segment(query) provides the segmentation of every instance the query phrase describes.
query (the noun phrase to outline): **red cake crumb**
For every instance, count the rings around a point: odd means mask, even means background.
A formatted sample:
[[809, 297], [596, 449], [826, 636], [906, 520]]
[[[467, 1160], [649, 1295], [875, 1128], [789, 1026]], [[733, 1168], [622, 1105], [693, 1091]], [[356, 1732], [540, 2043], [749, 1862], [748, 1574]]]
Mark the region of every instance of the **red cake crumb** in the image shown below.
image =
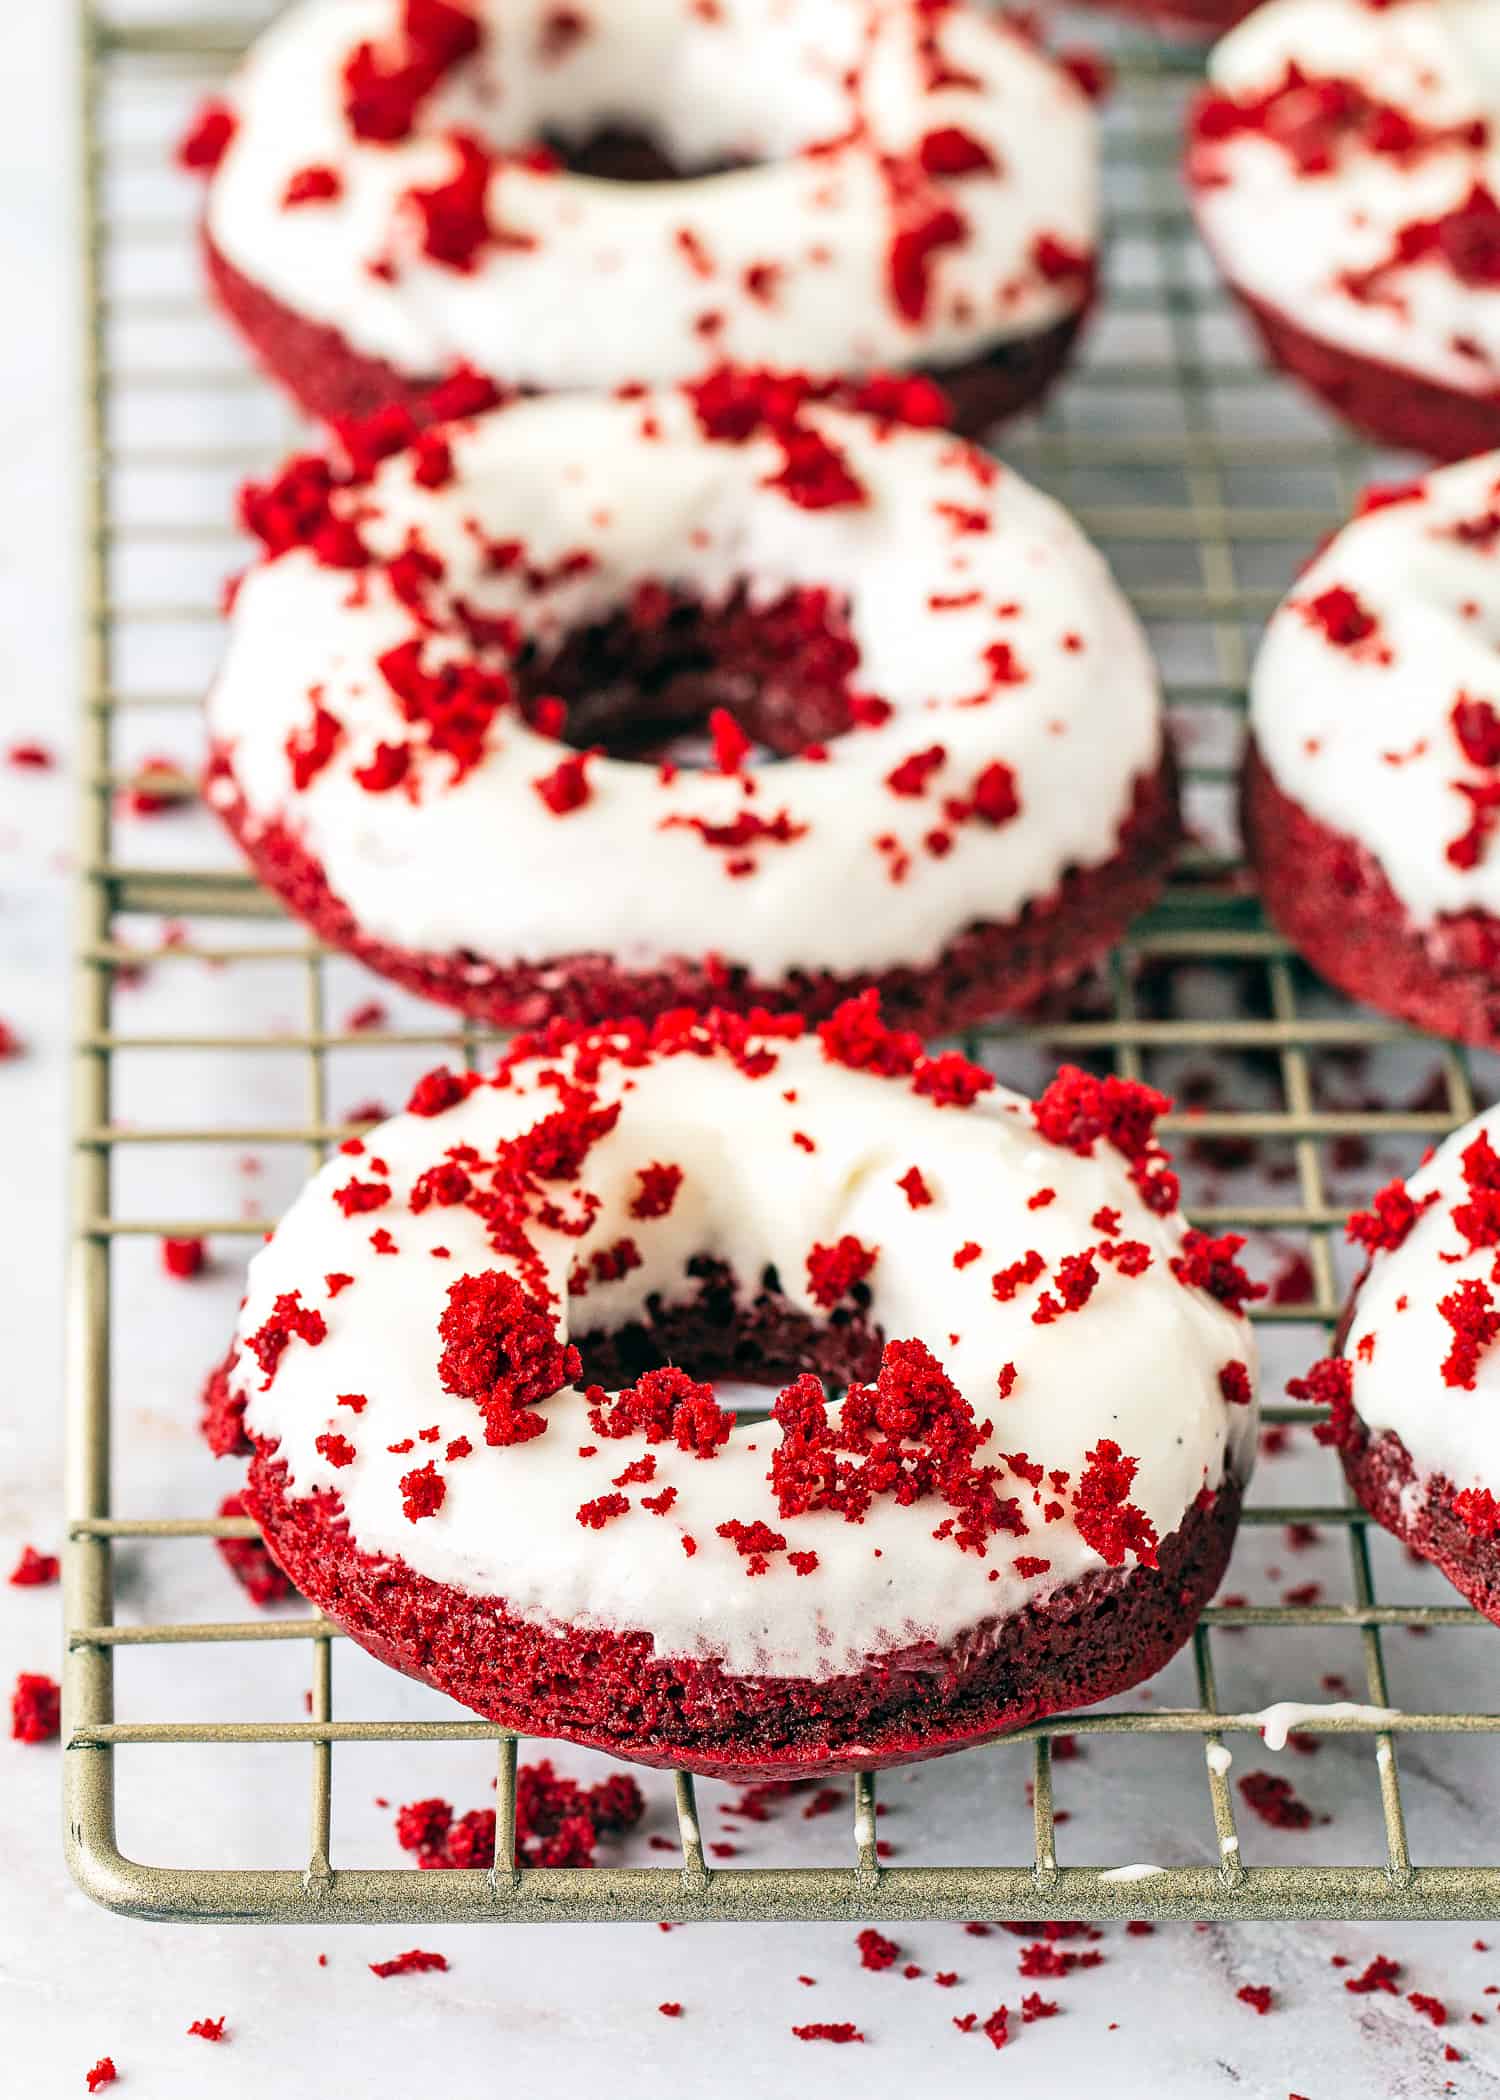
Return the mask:
[[670, 1214], [684, 1177], [682, 1168], [676, 1165], [655, 1163], [639, 1170], [637, 1176], [639, 1188], [630, 1205], [630, 1216], [640, 1220], [660, 1218]]
[[1398, 1996], [1397, 1982], [1402, 1972], [1401, 1963], [1378, 1954], [1369, 1963], [1359, 1976], [1345, 1981], [1344, 1988], [1353, 1995], [1366, 1995], [1381, 1993]]
[[1439, 1191], [1432, 1191], [1418, 1203], [1412, 1199], [1403, 1181], [1398, 1177], [1376, 1193], [1371, 1211], [1351, 1213], [1347, 1229], [1348, 1239], [1372, 1254], [1378, 1251], [1393, 1251], [1403, 1244], [1423, 1213], [1438, 1200]]
[[891, 1968], [900, 1957], [902, 1951], [898, 1943], [884, 1936], [872, 1927], [862, 1930], [856, 1940], [862, 1967], [875, 1972]]
[[1453, 1292], [1438, 1301], [1437, 1311], [1454, 1332], [1454, 1340], [1440, 1370], [1445, 1385], [1467, 1391], [1474, 1391], [1479, 1358], [1500, 1334], [1500, 1318], [1490, 1287], [1479, 1279], [1467, 1279]]
[[119, 2074], [112, 2058], [106, 2056], [100, 2058], [92, 2069], [85, 2073], [87, 2090], [91, 2095], [118, 2081]]
[[415, 1523], [438, 1512], [446, 1499], [446, 1482], [438, 1473], [434, 1461], [403, 1475], [399, 1483], [403, 1513], [410, 1522]]
[[1134, 1505], [1125, 1500], [1139, 1466], [1139, 1460], [1124, 1455], [1116, 1442], [1104, 1438], [1087, 1456], [1087, 1464], [1075, 1487], [1074, 1520], [1081, 1537], [1111, 1566], [1120, 1565], [1131, 1551], [1143, 1568], [1157, 1565], [1157, 1535], [1153, 1523]]
[[227, 2039], [226, 2028], [226, 2015], [212, 2018], [207, 2017], [194, 2020], [187, 2030], [188, 2036], [198, 2037], [214, 2043], [221, 2043]]
[[167, 1274], [175, 1278], [185, 1280], [198, 1276], [205, 1268], [207, 1256], [206, 1242], [200, 1238], [164, 1238], [160, 1244], [162, 1264]]
[[1263, 1771], [1255, 1771], [1244, 1774], [1239, 1781], [1239, 1790], [1247, 1806], [1271, 1827], [1286, 1830], [1308, 1829], [1313, 1823], [1312, 1811], [1296, 1796], [1290, 1784], [1285, 1778]]
[[509, 1446], [544, 1433], [547, 1421], [533, 1407], [576, 1382], [583, 1366], [576, 1347], [559, 1342], [554, 1318], [539, 1301], [529, 1298], [513, 1278], [497, 1270], [462, 1278], [448, 1290], [448, 1305], [438, 1324], [444, 1347], [437, 1369], [445, 1390], [474, 1400], [485, 1421], [488, 1445]]
[[246, 1343], [265, 1375], [262, 1390], [270, 1389], [283, 1353], [293, 1338], [300, 1338], [310, 1346], [318, 1346], [326, 1339], [327, 1325], [321, 1313], [302, 1306], [300, 1291], [278, 1295], [271, 1315], [263, 1325]]
[[369, 1964], [371, 1972], [382, 1979], [409, 1974], [447, 1971], [450, 1966], [445, 1956], [437, 1953], [414, 1949], [384, 1962]]
[[1267, 1286], [1252, 1282], [1234, 1258], [1246, 1242], [1242, 1235], [1230, 1234], [1213, 1237], [1195, 1229], [1190, 1229], [1184, 1234], [1182, 1254], [1171, 1261], [1172, 1272], [1185, 1286], [1204, 1290], [1234, 1313], [1242, 1312], [1246, 1304], [1267, 1296]]
[[1029, 2024], [1039, 2020], [1048, 2019], [1058, 2016], [1061, 2009], [1057, 2002], [1045, 2000], [1038, 1992], [1032, 1992], [1023, 1997], [1021, 2007], [1023, 2022]]
[[914, 1166], [896, 1181], [905, 1194], [909, 1205], [914, 1210], [930, 1206], [934, 1200], [931, 1190], [918, 1167]]
[[813, 1245], [806, 1259], [809, 1289], [815, 1303], [829, 1310], [870, 1275], [876, 1264], [880, 1250], [865, 1245], [853, 1236], [845, 1234], [833, 1245]]
[[1434, 2026], [1441, 2028], [1447, 2024], [1449, 2016], [1445, 2003], [1435, 1996], [1420, 1992], [1410, 1992], [1406, 2001], [1419, 2013], [1430, 2020]]
[[[296, 1595], [293, 1584], [272, 1558], [260, 1538], [230, 1538], [215, 1541], [219, 1555], [256, 1605], [262, 1607], [284, 1601]], [[242, 1498], [236, 1493], [222, 1500], [218, 1514], [225, 1517], [244, 1517], [247, 1513]]]
[[796, 2038], [806, 2041], [826, 2041], [838, 2044], [861, 2043], [867, 2038], [850, 2022], [817, 2022], [793, 2026], [791, 2031]]
[[658, 2007], [659, 2014], [671, 2018], [681, 2017], [683, 2010], [682, 2003], [674, 2001], [664, 2001]]
[[189, 172], [206, 175], [218, 167], [231, 145], [238, 127], [238, 120], [228, 104], [219, 99], [209, 99], [199, 107], [188, 131], [180, 142], [177, 151], [178, 165]]
[[14, 1740], [30, 1745], [37, 1745], [57, 1738], [60, 1732], [61, 1692], [58, 1683], [45, 1675], [23, 1672], [17, 1678], [11, 1701], [11, 1735]]
[[1251, 2006], [1257, 2014], [1263, 2016], [1269, 2014], [1273, 2005], [1273, 1993], [1270, 1986], [1247, 1984], [1240, 1987], [1235, 1994], [1238, 2000]]
[[10, 1587], [35, 1587], [51, 1585], [57, 1581], [61, 1565], [57, 1556], [40, 1553], [32, 1544], [23, 1545], [20, 1557], [8, 1580]]
[[1234, 1405], [1249, 1405], [1252, 1398], [1252, 1389], [1248, 1366], [1242, 1361], [1236, 1360], [1228, 1363], [1220, 1369], [1218, 1381], [1221, 1394], [1228, 1403]]
[[1167, 1097], [1142, 1084], [1110, 1075], [1102, 1079], [1075, 1066], [1064, 1066], [1032, 1107], [1033, 1119], [1039, 1132], [1047, 1141], [1087, 1157], [1103, 1141], [1130, 1163], [1131, 1180], [1149, 1209], [1162, 1216], [1178, 1207], [1180, 1187], [1155, 1136], [1155, 1121], [1172, 1107]]
[[995, 2010], [981, 2025], [980, 2030], [990, 2041], [995, 2049], [1002, 2049], [1012, 2038], [1008, 2032], [1009, 2018], [1008, 2009], [1002, 2005]]

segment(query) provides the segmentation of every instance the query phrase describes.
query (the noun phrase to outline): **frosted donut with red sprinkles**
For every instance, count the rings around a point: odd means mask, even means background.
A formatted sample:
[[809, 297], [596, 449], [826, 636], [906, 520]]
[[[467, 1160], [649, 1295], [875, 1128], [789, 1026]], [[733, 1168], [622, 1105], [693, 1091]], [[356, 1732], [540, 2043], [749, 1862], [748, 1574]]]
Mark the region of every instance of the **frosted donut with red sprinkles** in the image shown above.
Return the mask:
[[713, 1005], [828, 1012], [850, 993], [878, 984], [892, 1013], [929, 1032], [1028, 1003], [1102, 954], [1160, 889], [1178, 834], [1158, 680], [1140, 629], [1100, 559], [1057, 505], [948, 432], [895, 422], [887, 411], [933, 416], [926, 381], [875, 381], [853, 390], [865, 413], [835, 405], [804, 379], [724, 370], [689, 389], [520, 401], [467, 424], [418, 431], [402, 410], [346, 432], [350, 464], [304, 457], [244, 500], [266, 552], [239, 587], [209, 716], [215, 759], [208, 792], [265, 879], [323, 935], [413, 988], [506, 1026]]
[[1370, 1257], [1344, 1317], [1337, 1355], [1319, 1364], [1292, 1388], [1295, 1397], [1323, 1402], [1331, 1411], [1318, 1435], [1336, 1448], [1357, 1497], [1379, 1522], [1434, 1565], [1485, 1615], [1500, 1624], [1500, 1286], [1496, 1277], [1500, 1229], [1500, 1111], [1491, 1109], [1457, 1132], [1405, 1183], [1393, 1181], [1350, 1224], [1350, 1236]]
[[[1137, 1682], [1179, 1646], [1224, 1568], [1255, 1438], [1255, 1355], [1237, 1241], [1188, 1230], [1153, 1122], [1166, 1103], [1146, 1087], [1066, 1069], [1035, 1104], [1005, 1090], [983, 1069], [883, 1025], [869, 997], [818, 1028], [715, 1014], [518, 1040], [493, 1079], [429, 1074], [404, 1115], [343, 1148], [298, 1200], [254, 1262], [232, 1352], [206, 1395], [210, 1442], [252, 1454], [244, 1500], [291, 1580], [369, 1650], [505, 1724], [732, 1777], [770, 1776], [931, 1756]], [[738, 1420], [716, 1378], [754, 1382], [770, 1418]]]
[[204, 236], [217, 296], [262, 360], [311, 413], [327, 417], [414, 399], [458, 364], [471, 364], [508, 389], [547, 391], [684, 380], [720, 361], [801, 365], [826, 376], [897, 367], [942, 370], [963, 426], [975, 430], [1032, 401], [1058, 372], [1092, 296], [1099, 215], [1096, 128], [1085, 86], [1019, 29], [961, 0], [587, 0], [302, 0], [260, 38], [223, 99], [201, 112], [181, 156], [209, 177]]
[[1500, 14], [1490, 5], [1449, 0], [1270, 0], [1214, 49], [1209, 84], [1190, 114], [1187, 171], [1200, 231], [1257, 326], [1271, 356], [1356, 427], [1382, 442], [1453, 460], [1500, 444]]
[[1406, 484], [1372, 488], [1360, 513], [1312, 563], [1270, 622], [1253, 674], [1244, 806], [1246, 838], [1269, 915], [1323, 975], [1352, 996], [1439, 1034], [1491, 1045], [1500, 1041], [1500, 698], [1495, 676], [1500, 600], [1500, 455], [1489, 455]]

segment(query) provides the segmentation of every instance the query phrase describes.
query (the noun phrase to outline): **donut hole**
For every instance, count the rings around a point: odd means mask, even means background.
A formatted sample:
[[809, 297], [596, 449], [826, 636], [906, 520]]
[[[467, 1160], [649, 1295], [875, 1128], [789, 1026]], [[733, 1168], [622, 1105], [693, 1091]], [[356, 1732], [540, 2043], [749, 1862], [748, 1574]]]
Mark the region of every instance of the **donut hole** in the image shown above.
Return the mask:
[[583, 1380], [616, 1391], [651, 1370], [673, 1365], [704, 1381], [729, 1380], [755, 1386], [780, 1387], [809, 1371], [834, 1388], [874, 1379], [879, 1369], [885, 1333], [871, 1318], [869, 1291], [857, 1284], [844, 1303], [821, 1321], [788, 1302], [775, 1267], [767, 1266], [747, 1291], [729, 1264], [706, 1253], [688, 1260], [681, 1297], [651, 1294], [634, 1317], [607, 1328], [589, 1328], [585, 1300], [570, 1316], [570, 1328], [583, 1360]]
[[683, 768], [715, 762], [707, 731], [714, 713], [728, 714], [763, 756], [794, 757], [845, 734], [853, 725], [852, 684], [860, 653], [849, 632], [847, 603], [827, 590], [800, 586], [766, 602], [756, 602], [745, 584], [715, 605], [673, 586], [650, 583], [637, 588], [629, 605], [565, 636], [559, 646], [524, 657], [516, 672], [521, 705], [533, 723], [554, 712], [543, 703], [563, 703], [562, 737], [576, 749], [601, 750], [612, 758], [658, 764], [668, 758]]
[[617, 122], [602, 122], [594, 129], [570, 138], [554, 128], [543, 131], [541, 142], [560, 166], [570, 174], [618, 183], [659, 184], [696, 181], [757, 165], [748, 154], [719, 153], [696, 157], [675, 150], [665, 137], [639, 125]]

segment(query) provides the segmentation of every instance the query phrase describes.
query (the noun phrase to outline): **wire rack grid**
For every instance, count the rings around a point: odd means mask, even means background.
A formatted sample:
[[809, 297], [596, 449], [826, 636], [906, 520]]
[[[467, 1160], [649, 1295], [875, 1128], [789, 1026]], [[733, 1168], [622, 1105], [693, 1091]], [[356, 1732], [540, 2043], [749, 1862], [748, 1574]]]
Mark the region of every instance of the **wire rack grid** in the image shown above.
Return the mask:
[[[1457, 1601], [1406, 1605], [1378, 1600], [1362, 1512], [1346, 1505], [1329, 1459], [1321, 1497], [1251, 1507], [1246, 1533], [1289, 1524], [1324, 1526], [1347, 1539], [1349, 1603], [1220, 1603], [1205, 1613], [1192, 1642], [1195, 1703], [1067, 1716], [1026, 1731], [1034, 1798], [1032, 1852], [1011, 1865], [886, 1865], [876, 1850], [874, 1778], [851, 1782], [849, 1855], [839, 1865], [727, 1868], [710, 1863], [689, 1774], [674, 1776], [681, 1858], [674, 1864], [541, 1871], [515, 1863], [517, 1741], [478, 1720], [362, 1720], [334, 1712], [334, 1627], [314, 1616], [179, 1622], [119, 1614], [118, 1556], [254, 1534], [242, 1519], [116, 1513], [111, 1495], [112, 1341], [120, 1249], [154, 1235], [209, 1236], [246, 1252], [261, 1218], [134, 1215], [119, 1196], [123, 1162], [195, 1161], [211, 1147], [259, 1144], [309, 1167], [355, 1126], [330, 1113], [329, 1063], [355, 1036], [329, 1021], [328, 956], [275, 919], [275, 906], [223, 856], [184, 866], [140, 864], [121, 848], [118, 790], [142, 776], [123, 759], [137, 718], [190, 720], [202, 681], [174, 673], [166, 637], [186, 627], [211, 636], [216, 594], [164, 598], [138, 579], [235, 562], [226, 506], [206, 500], [142, 517], [131, 491], [157, 473], [230, 477], [263, 467], [294, 431], [217, 336], [203, 363], [134, 352], [135, 339], [192, 340], [191, 198], [161, 212], [132, 208], [132, 182], [165, 163], [173, 127], [272, 10], [265, 4], [210, 18], [190, 1], [82, 6], [90, 453], [71, 1341], [65, 1760], [67, 1847], [73, 1874], [96, 1900], [139, 1917], [300, 1922], [1199, 1917], [1500, 1917], [1500, 1866], [1479, 1863], [1418, 1864], [1408, 1845], [1397, 1746], [1418, 1737], [1494, 1733], [1500, 1714], [1452, 1710], [1305, 1717], [1308, 1732], [1363, 1737], [1360, 1768], [1378, 1792], [1383, 1855], [1364, 1865], [1246, 1863], [1222, 1739], [1259, 1731], [1259, 1713], [1219, 1710], [1215, 1643], [1239, 1627], [1354, 1638], [1371, 1708], [1389, 1708], [1384, 1634], [1401, 1627], [1483, 1628]], [[1435, 1045], [1436, 1079], [1411, 1107], [1327, 1095], [1326, 1074], [1402, 1047], [1407, 1032], [1334, 1002], [1304, 975], [1246, 896], [1227, 814], [1253, 632], [1298, 560], [1341, 515], [1371, 462], [1259, 370], [1226, 314], [1189, 231], [1175, 172], [1180, 109], [1197, 61], [1089, 22], [1119, 67], [1108, 129], [1114, 279], [1087, 359], [1043, 417], [1005, 439], [1005, 454], [1067, 499], [1118, 566], [1161, 652], [1201, 835], [1173, 891], [1084, 998], [1032, 1028], [982, 1034], [969, 1049], [1004, 1066], [1071, 1055], [1139, 1077], [1208, 1070], [1207, 1089], [1169, 1125], [1219, 1167], [1269, 1146], [1281, 1179], [1247, 1196], [1212, 1176], [1194, 1214], [1207, 1226], [1294, 1237], [1312, 1290], [1258, 1309], [1264, 1340], [1295, 1336], [1294, 1363], [1317, 1354], [1337, 1315], [1346, 1197], [1331, 1184], [1330, 1149], [1431, 1144], [1492, 1094], [1469, 1058]], [[153, 1865], [127, 1857], [116, 1840], [117, 1762], [169, 1746], [305, 1745], [312, 1778], [304, 1866], [290, 1869]], [[495, 1745], [498, 1836], [494, 1870], [436, 1873], [335, 1863], [331, 1838], [335, 1748], [399, 1743], [415, 1766], [434, 1743]], [[1199, 1740], [1203, 1749], [1204, 1863], [1130, 1872], [1060, 1859], [1050, 1744], [1060, 1731], [1148, 1748], [1164, 1736]], [[141, 1647], [180, 1656], [174, 1690], [214, 1652], [270, 1642], [304, 1643], [312, 1661], [305, 1719], [115, 1720], [117, 1659]], [[291, 1119], [172, 1125], [120, 1113], [116, 1064], [192, 1050], [239, 1069], [266, 1049], [301, 1063], [304, 1109]], [[187, 961], [235, 974], [277, 964], [300, 975], [304, 1013], [273, 1036], [208, 1023], [144, 1035], [119, 1010], [140, 969]], [[483, 1059], [488, 1038], [422, 1007], [392, 1041], [405, 1052]], [[169, 922], [148, 945], [126, 941], [120, 926], [142, 916]], [[165, 410], [170, 435], [140, 437], [142, 400]], [[1271, 1406], [1272, 1423], [1308, 1423], [1306, 1410]]]

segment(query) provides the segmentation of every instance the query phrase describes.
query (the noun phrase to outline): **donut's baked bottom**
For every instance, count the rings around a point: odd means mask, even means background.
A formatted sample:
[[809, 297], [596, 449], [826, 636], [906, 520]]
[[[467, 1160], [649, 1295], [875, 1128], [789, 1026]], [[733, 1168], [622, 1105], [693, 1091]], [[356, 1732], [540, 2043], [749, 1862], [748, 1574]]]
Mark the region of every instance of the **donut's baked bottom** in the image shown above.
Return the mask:
[[1246, 757], [1242, 810], [1245, 839], [1267, 913], [1308, 962], [1345, 994], [1443, 1037], [1500, 1046], [1500, 921], [1478, 911], [1451, 917], [1428, 929], [1416, 928], [1373, 855], [1357, 841], [1327, 828], [1281, 790], [1252, 742]]
[[1386, 1529], [1423, 1558], [1436, 1565], [1455, 1588], [1484, 1615], [1500, 1625], [1500, 1540], [1475, 1538], [1454, 1508], [1455, 1486], [1440, 1474], [1429, 1475], [1420, 1485], [1416, 1464], [1402, 1439], [1392, 1430], [1376, 1436], [1355, 1412], [1341, 1441], [1340, 1456], [1347, 1480], [1362, 1506]]
[[[321, 420], [366, 416], [394, 402], [420, 411], [443, 374], [412, 376], [379, 359], [355, 350], [337, 330], [302, 316], [241, 273], [205, 235], [203, 247], [210, 284], [216, 298], [269, 375], [284, 387], [307, 414]], [[957, 365], [930, 368], [952, 402], [952, 428], [961, 435], [975, 437], [1002, 421], [1038, 404], [1061, 374], [1089, 311], [1087, 302], [1077, 312], [1045, 330], [998, 345], [993, 350]]]
[[225, 753], [212, 759], [208, 783], [228, 792], [213, 804], [263, 882], [324, 940], [410, 990], [501, 1028], [533, 1028], [555, 1017], [590, 1023], [635, 1015], [648, 1020], [675, 1008], [793, 1011], [815, 1020], [830, 1015], [842, 1002], [874, 985], [887, 1023], [935, 1037], [999, 1013], [1025, 1010], [1051, 990], [1068, 985], [1116, 944], [1130, 924], [1160, 896], [1181, 838], [1175, 771], [1171, 763], [1137, 782], [1133, 806], [1109, 861], [1068, 873], [1051, 896], [1030, 904], [1012, 921], [981, 921], [960, 932], [932, 965], [851, 976], [797, 972], [770, 983], [710, 958], [683, 958], [648, 972], [626, 970], [604, 953], [579, 953], [501, 967], [461, 955], [410, 953], [365, 934], [351, 908], [331, 890], [322, 866], [281, 825], [251, 828]]
[[1247, 293], [1230, 279], [1230, 287], [1254, 325], [1272, 362], [1304, 385], [1353, 428], [1379, 444], [1417, 452], [1451, 463], [1500, 446], [1500, 394], [1471, 393], [1451, 388], [1411, 370], [1368, 357], [1307, 332], [1279, 310]]
[[[289, 1497], [285, 1466], [263, 1444], [254, 1451], [242, 1500], [293, 1583], [365, 1650], [402, 1673], [429, 1683], [492, 1721], [534, 1735], [570, 1740], [648, 1765], [684, 1766], [701, 1775], [744, 1781], [877, 1768], [952, 1753], [1054, 1713], [1095, 1703], [1151, 1676], [1185, 1643], [1228, 1564], [1240, 1508], [1239, 1486], [1228, 1480], [1208, 1507], [1191, 1509], [1180, 1529], [1160, 1544], [1158, 1569], [1103, 1570], [1008, 1618], [977, 1626], [954, 1648], [917, 1645], [830, 1680], [734, 1676], [712, 1661], [656, 1657], [649, 1632], [552, 1628], [514, 1615], [500, 1598], [476, 1596], [417, 1574], [401, 1562], [364, 1553], [351, 1543], [336, 1494]], [[209, 1382], [208, 1413], [225, 1416], [225, 1372]]]

